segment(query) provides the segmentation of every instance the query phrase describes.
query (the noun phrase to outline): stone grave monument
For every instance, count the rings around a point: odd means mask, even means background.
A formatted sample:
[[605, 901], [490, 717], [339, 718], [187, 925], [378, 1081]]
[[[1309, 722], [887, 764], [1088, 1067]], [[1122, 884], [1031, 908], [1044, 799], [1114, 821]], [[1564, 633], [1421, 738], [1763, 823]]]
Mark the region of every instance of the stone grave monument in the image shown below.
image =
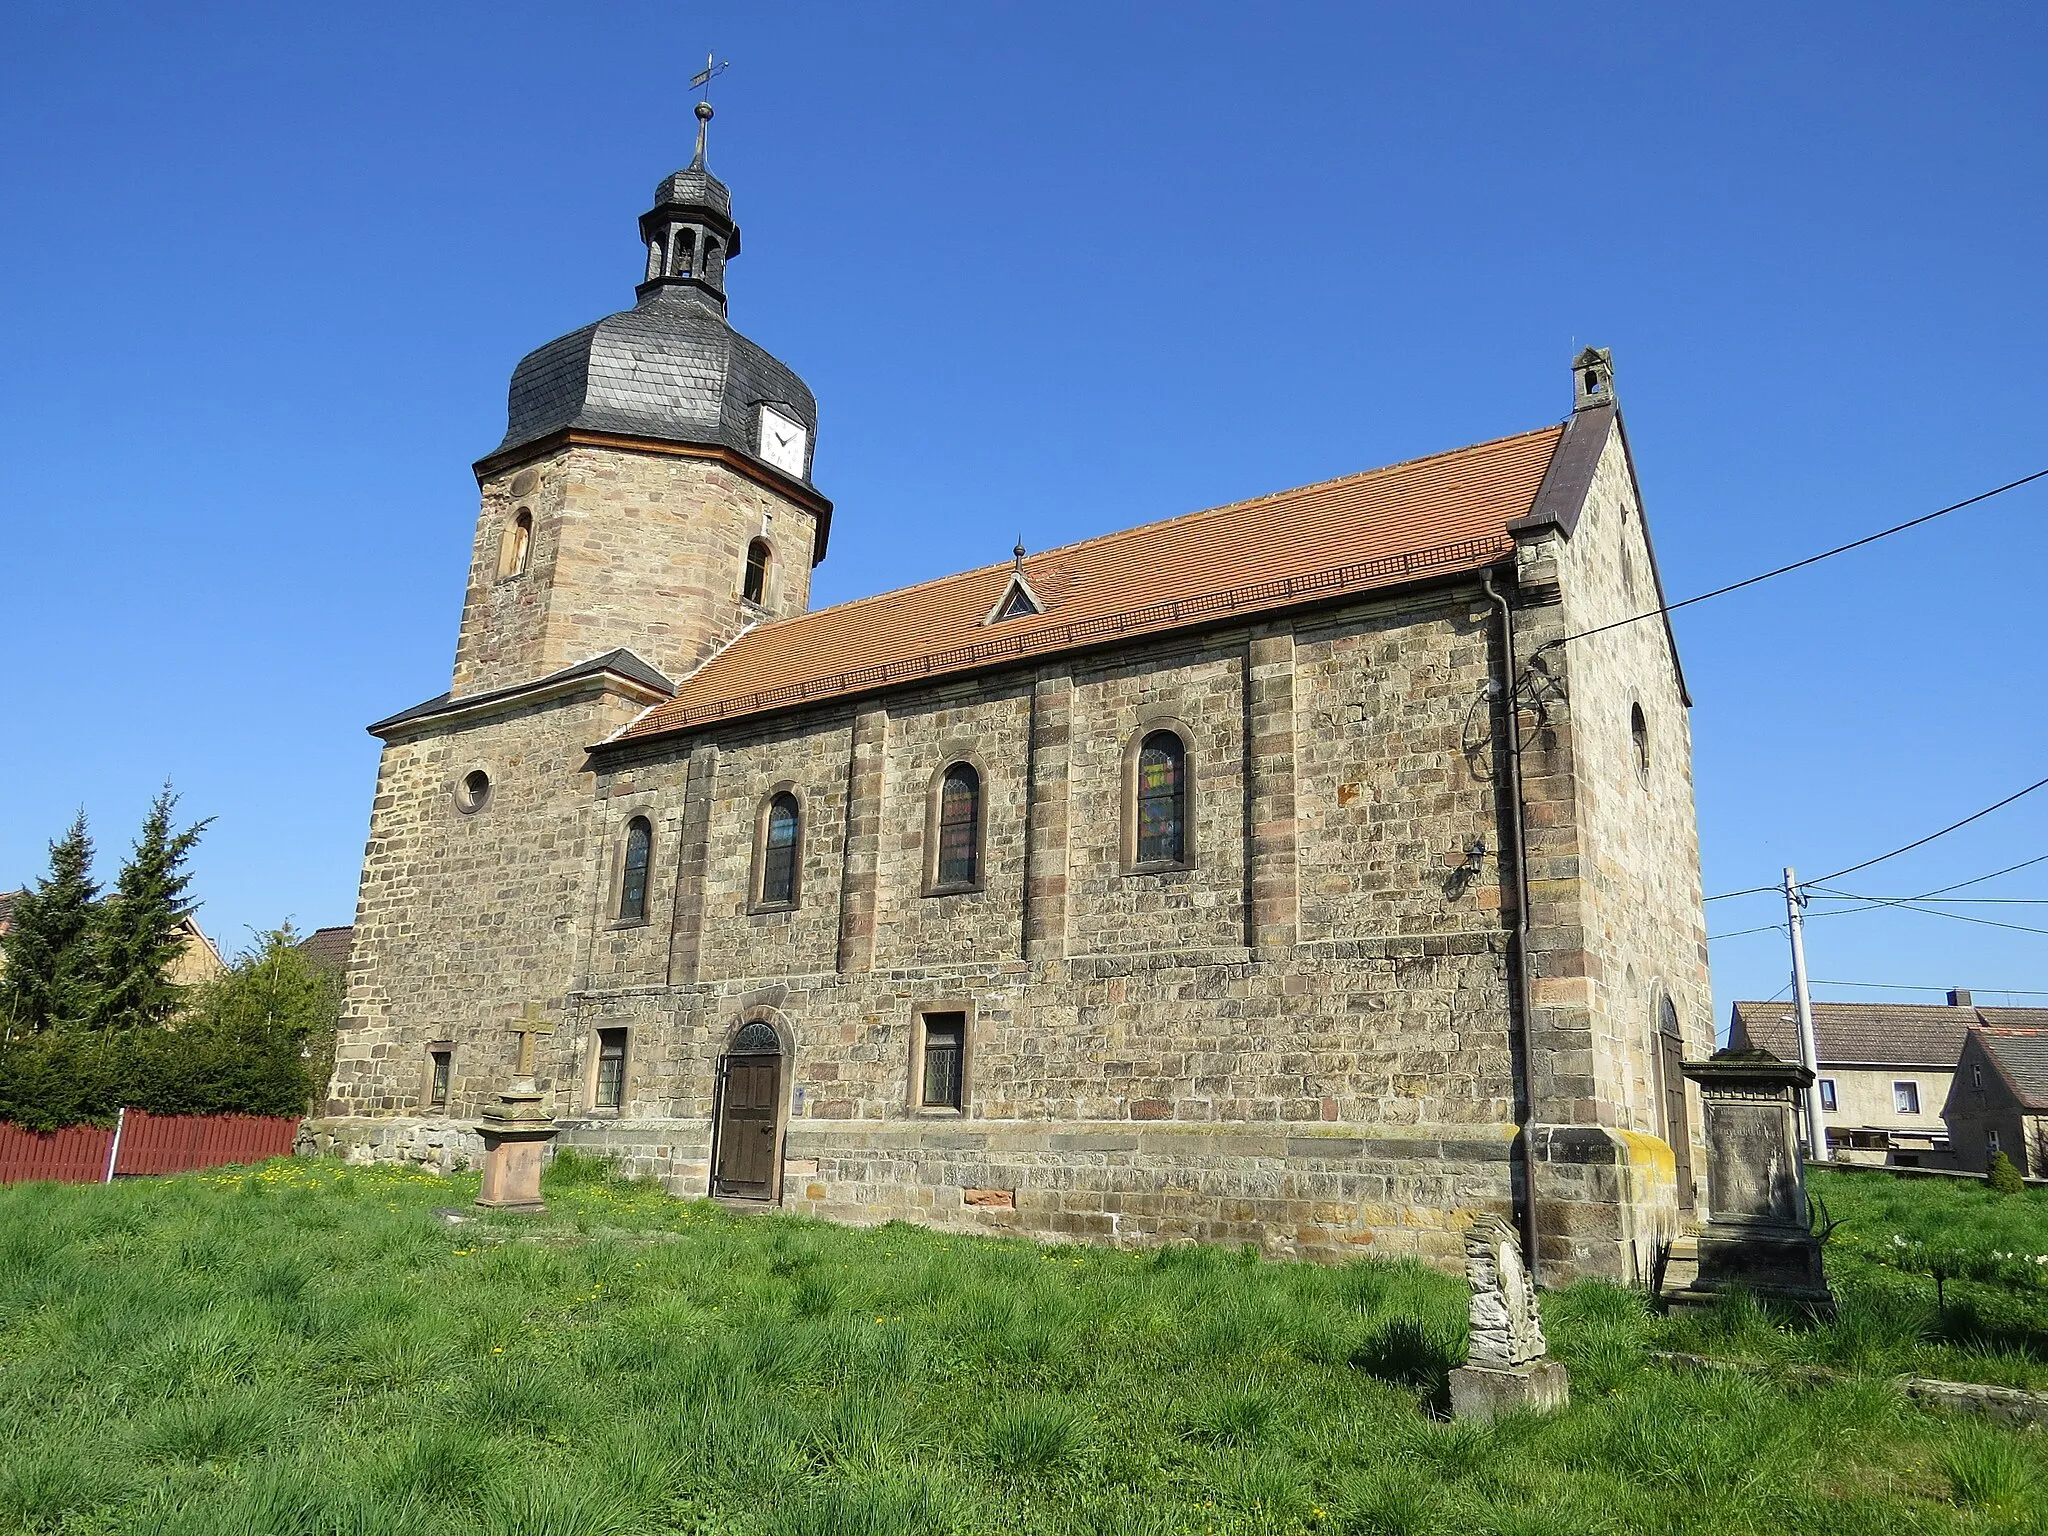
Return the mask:
[[1467, 1279], [1471, 1288], [1468, 1363], [1450, 1372], [1450, 1392], [1455, 1417], [1488, 1420], [1505, 1411], [1561, 1409], [1568, 1401], [1568, 1373], [1562, 1364], [1549, 1360], [1533, 1283], [1513, 1227], [1495, 1215], [1481, 1215], [1465, 1234]]
[[510, 1026], [520, 1041], [512, 1081], [483, 1112], [478, 1128], [485, 1149], [478, 1206], [533, 1213], [544, 1209], [540, 1187], [546, 1144], [557, 1134], [557, 1126], [545, 1107], [545, 1096], [534, 1082], [534, 1042], [553, 1033], [538, 1005], [529, 1003], [523, 1015]]
[[1708, 1147], [1706, 1228], [1673, 1243], [1660, 1290], [1667, 1303], [1682, 1307], [1710, 1304], [1717, 1294], [1739, 1287], [1759, 1296], [1798, 1303], [1828, 1314], [1834, 1308], [1823, 1270], [1820, 1240], [1812, 1231], [1797, 1125], [1797, 1092], [1811, 1085], [1814, 1073], [1762, 1050], [1723, 1050], [1707, 1061], [1683, 1063], [1682, 1073], [1700, 1086]]

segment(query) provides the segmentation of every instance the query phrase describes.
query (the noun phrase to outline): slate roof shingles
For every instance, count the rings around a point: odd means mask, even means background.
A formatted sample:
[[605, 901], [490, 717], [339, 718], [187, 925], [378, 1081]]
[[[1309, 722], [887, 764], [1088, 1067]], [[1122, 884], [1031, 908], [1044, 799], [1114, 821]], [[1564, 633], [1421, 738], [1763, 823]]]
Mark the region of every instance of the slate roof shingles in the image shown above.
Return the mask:
[[2043, 1027], [2024, 1028], [1994, 1027], [1980, 1029], [1978, 1038], [1997, 1062], [2025, 1109], [2048, 1112], [2048, 1010], [2002, 1010], [1998, 1013], [2030, 1013], [2043, 1016]]

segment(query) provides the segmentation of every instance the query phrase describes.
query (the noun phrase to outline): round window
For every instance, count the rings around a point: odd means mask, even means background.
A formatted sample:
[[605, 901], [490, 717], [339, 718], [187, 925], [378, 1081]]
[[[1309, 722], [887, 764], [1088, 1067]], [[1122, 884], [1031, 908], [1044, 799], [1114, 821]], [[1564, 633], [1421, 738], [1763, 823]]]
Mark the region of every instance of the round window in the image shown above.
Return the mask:
[[483, 769], [474, 769], [464, 776], [459, 785], [456, 794], [457, 807], [466, 814], [472, 814], [482, 809], [489, 797], [492, 785], [488, 775]]

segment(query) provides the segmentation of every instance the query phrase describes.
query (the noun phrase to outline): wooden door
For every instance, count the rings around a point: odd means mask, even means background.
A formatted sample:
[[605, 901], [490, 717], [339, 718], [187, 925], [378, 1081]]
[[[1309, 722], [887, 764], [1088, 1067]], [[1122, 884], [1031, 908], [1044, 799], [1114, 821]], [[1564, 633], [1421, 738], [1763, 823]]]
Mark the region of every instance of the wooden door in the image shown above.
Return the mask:
[[1659, 1013], [1657, 1074], [1663, 1100], [1662, 1115], [1664, 1138], [1673, 1151], [1679, 1208], [1683, 1212], [1692, 1211], [1694, 1204], [1688, 1109], [1684, 1078], [1680, 1065], [1683, 1059], [1683, 1042], [1675, 1008], [1669, 999], [1664, 998]]
[[741, 1198], [768, 1199], [773, 1197], [780, 1070], [780, 1055], [739, 1055], [725, 1057], [714, 1194]]

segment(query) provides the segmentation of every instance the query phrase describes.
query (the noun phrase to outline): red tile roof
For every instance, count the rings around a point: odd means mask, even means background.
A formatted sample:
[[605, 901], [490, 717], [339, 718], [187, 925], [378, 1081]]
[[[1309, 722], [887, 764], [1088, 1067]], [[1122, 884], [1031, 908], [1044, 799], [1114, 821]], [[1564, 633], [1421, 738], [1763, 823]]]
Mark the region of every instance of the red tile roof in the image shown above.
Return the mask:
[[1136, 528], [1025, 557], [1022, 574], [1047, 609], [1037, 616], [985, 623], [1009, 585], [1012, 565], [991, 566], [752, 628], [683, 681], [673, 699], [650, 710], [616, 739], [632, 740], [918, 678], [938, 676], [1340, 595], [1484, 568], [1514, 549], [1507, 525], [1530, 512], [1564, 428], [1547, 428]]

